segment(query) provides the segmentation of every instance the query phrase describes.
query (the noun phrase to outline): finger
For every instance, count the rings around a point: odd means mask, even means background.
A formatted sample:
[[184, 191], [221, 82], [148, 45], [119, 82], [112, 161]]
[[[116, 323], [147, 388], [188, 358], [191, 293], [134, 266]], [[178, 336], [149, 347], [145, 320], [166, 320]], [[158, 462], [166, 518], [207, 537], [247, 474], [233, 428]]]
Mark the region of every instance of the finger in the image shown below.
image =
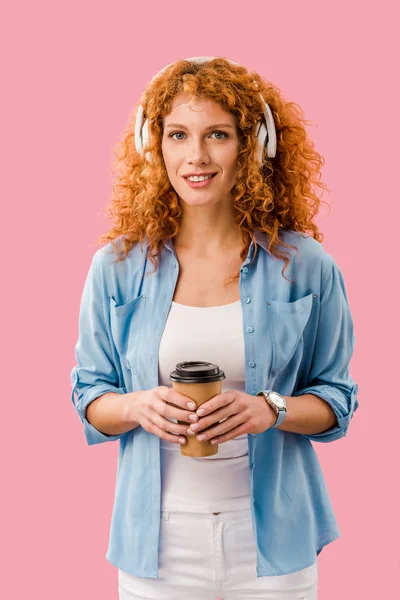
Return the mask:
[[160, 438], [173, 443], [182, 445], [186, 443], [187, 439], [183, 434], [175, 435], [170, 433], [162, 428], [158, 427], [158, 425], [151, 421], [148, 421], [147, 428], [148, 432], [158, 436]]
[[160, 399], [154, 406], [156, 412], [164, 417], [169, 419], [173, 419], [188, 424], [192, 422], [196, 422], [200, 419], [193, 411], [185, 410], [176, 407]]
[[[238, 415], [232, 416], [217, 425], [206, 430], [202, 430], [200, 434], [205, 436], [202, 440], [203, 441], [209, 440], [215, 437], [225, 434], [236, 427], [248, 422], [244, 417], [242, 413]], [[199, 431], [196, 431], [197, 436], [199, 435]]]
[[202, 404], [200, 408], [195, 411], [200, 416], [204, 416], [209, 414], [214, 411], [231, 403], [235, 400], [237, 393], [235, 390], [232, 390], [215, 396], [206, 402]]
[[188, 409], [194, 410], [197, 405], [192, 399], [180, 394], [175, 390], [173, 388], [169, 388], [165, 386], [159, 386], [158, 391], [160, 398], [166, 402], [173, 404], [184, 409]]
[[227, 406], [226, 405], [219, 409], [214, 411], [210, 415], [201, 417], [197, 423], [193, 422], [198, 425], [198, 427], [192, 428], [191, 426], [191, 430], [200, 431], [214, 424], [218, 424], [219, 422], [223, 421], [228, 418], [239, 414], [238, 410], [238, 406], [235, 406], [235, 404], [231, 404]]
[[248, 434], [248, 429], [247, 422], [243, 424], [236, 427], [230, 431], [224, 434], [210, 439], [210, 444], [220, 444], [237, 437], [243, 434]]
[[[148, 420], [159, 428], [166, 432], [170, 432], [174, 434], [181, 435], [185, 436], [189, 421], [180, 422], [176, 423], [174, 419], [170, 420], [171, 419], [165, 417], [156, 410], [152, 410], [154, 411], [149, 415]], [[160, 400], [161, 407], [166, 407], [165, 403]]]

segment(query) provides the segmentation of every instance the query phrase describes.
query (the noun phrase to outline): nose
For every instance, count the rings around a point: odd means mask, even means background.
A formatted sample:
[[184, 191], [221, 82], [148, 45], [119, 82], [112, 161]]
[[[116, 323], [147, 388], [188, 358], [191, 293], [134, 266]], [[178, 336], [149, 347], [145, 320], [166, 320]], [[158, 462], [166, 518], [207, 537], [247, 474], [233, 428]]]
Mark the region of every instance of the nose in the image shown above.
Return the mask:
[[207, 164], [209, 161], [209, 154], [206, 145], [201, 140], [193, 140], [188, 147], [187, 160], [188, 164], [195, 164], [193, 165], [202, 164]]

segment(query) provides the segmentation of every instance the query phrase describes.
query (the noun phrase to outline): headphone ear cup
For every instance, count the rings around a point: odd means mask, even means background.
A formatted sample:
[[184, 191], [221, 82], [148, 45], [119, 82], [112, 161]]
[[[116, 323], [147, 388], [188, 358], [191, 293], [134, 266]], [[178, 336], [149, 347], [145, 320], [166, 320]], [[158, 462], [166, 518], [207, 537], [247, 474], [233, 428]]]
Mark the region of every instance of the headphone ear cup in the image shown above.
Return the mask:
[[268, 135], [267, 127], [266, 126], [264, 122], [262, 121], [259, 126], [257, 133], [256, 132], [257, 138], [257, 142], [258, 146], [257, 151], [257, 159], [260, 165], [262, 164], [263, 152], [264, 147], [266, 146], [266, 142]]
[[[147, 118], [143, 124], [144, 115], [144, 111], [142, 105], [139, 105], [136, 117], [135, 128], [135, 144], [136, 150], [140, 155], [142, 152], [144, 147], [149, 143], [150, 140], [149, 123]], [[148, 162], [152, 162], [151, 152], [145, 152], [145, 158]]]
[[261, 96], [264, 104], [264, 113], [265, 125], [267, 130], [267, 134], [268, 138], [266, 146], [267, 146], [267, 156], [271, 158], [276, 157], [277, 145], [277, 138], [275, 124], [271, 109]]
[[135, 147], [138, 154], [141, 154], [143, 146], [142, 143], [142, 131], [144, 115], [144, 111], [142, 106], [143, 105], [139, 104], [136, 116], [135, 123]]
[[[142, 129], [142, 148], [143, 148], [149, 144], [151, 135], [150, 137], [149, 122], [147, 118]], [[150, 163], [153, 162], [152, 155], [153, 154], [149, 151], [145, 153], [145, 157], [146, 161]]]
[[149, 144], [150, 139], [149, 124], [148, 119], [146, 119], [143, 126], [142, 131], [142, 137], [141, 135], [142, 141], [142, 148], [143, 148]]

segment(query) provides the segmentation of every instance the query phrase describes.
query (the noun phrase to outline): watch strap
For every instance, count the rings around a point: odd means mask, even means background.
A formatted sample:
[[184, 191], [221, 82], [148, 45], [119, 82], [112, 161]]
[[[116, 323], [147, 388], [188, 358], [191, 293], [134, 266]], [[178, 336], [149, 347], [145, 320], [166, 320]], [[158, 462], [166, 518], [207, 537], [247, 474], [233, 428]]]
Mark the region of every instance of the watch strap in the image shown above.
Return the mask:
[[[271, 428], [275, 428], [279, 426], [282, 423], [286, 416], [287, 412], [287, 410], [276, 407], [278, 409], [277, 412], [277, 420], [274, 425], [271, 426]], [[269, 389], [267, 390], [262, 390], [256, 395], [263, 395], [266, 402], [273, 408], [267, 401], [266, 397], [264, 396], [275, 390], [271, 390]]]
[[272, 427], [273, 428], [279, 426], [283, 421], [286, 416], [286, 411], [284, 410], [279, 410], [278, 414], [278, 418], [276, 422]]

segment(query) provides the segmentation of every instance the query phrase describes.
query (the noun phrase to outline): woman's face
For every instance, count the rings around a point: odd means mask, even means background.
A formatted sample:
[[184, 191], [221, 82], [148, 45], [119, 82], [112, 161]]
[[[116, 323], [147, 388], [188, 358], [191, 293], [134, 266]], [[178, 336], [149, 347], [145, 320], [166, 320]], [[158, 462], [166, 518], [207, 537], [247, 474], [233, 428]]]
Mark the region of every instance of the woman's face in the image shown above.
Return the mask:
[[[236, 179], [239, 142], [235, 116], [223, 110], [219, 104], [209, 99], [197, 99], [184, 93], [174, 97], [171, 111], [163, 120], [162, 152], [166, 168], [171, 184], [180, 198], [189, 205], [198, 206], [231, 201], [231, 191]], [[192, 185], [186, 177], [191, 173], [216, 173], [209, 181]]]

